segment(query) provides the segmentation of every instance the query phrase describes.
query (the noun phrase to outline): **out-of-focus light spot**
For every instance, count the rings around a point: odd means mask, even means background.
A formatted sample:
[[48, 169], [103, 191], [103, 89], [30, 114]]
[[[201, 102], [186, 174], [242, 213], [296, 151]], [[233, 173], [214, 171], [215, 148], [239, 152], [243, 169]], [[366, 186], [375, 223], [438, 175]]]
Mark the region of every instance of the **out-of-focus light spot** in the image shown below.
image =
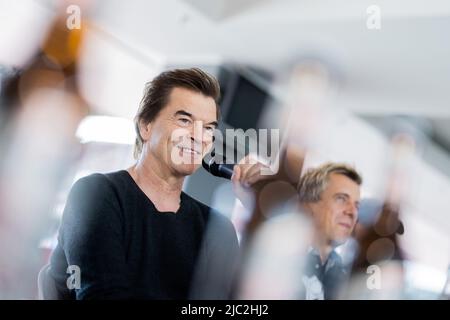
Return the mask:
[[300, 289], [299, 285], [302, 279], [304, 263], [304, 255], [307, 251], [308, 247], [313, 235], [313, 231], [310, 221], [305, 217], [295, 212], [279, 215], [267, 221], [257, 232], [249, 251], [248, 259], [244, 267], [243, 276], [243, 281], [238, 295], [239, 299], [296, 299]]
[[423, 290], [437, 293], [441, 293], [444, 288], [446, 280], [446, 274], [441, 270], [424, 265], [413, 262], [404, 262], [405, 272], [405, 279], [407, 284], [411, 287], [415, 289]]
[[81, 141], [81, 143], [94, 142], [101, 142], [121, 144], [133, 144], [136, 138], [133, 121], [123, 118], [107, 116], [88, 116], [82, 120], [77, 130], [76, 135]]
[[364, 199], [370, 199], [375, 197], [376, 195], [370, 190], [366, 188], [362, 187], [361, 188], [361, 198]]
[[112, 35], [97, 29], [91, 28], [84, 39], [84, 45], [81, 52], [79, 71], [79, 83], [80, 91], [83, 96], [97, 114], [107, 114], [115, 116], [130, 118], [134, 116], [142, 98], [145, 83], [153, 79], [160, 71], [160, 62], [157, 57], [153, 57], [145, 51], [145, 55], [136, 54], [141, 51], [136, 50], [128, 44], [123, 43]]
[[31, 0], [15, 1], [0, 1], [0, 28], [3, 32], [0, 32], [0, 64], [15, 66], [21, 66], [25, 64], [38, 49], [51, 20], [52, 13], [36, 1]]

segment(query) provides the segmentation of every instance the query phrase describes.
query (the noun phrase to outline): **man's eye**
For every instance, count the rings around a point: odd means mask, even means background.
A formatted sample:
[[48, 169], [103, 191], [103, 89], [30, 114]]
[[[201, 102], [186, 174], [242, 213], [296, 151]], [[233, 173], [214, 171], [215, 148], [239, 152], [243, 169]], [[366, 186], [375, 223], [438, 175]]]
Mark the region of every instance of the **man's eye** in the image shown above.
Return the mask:
[[214, 128], [212, 127], [206, 127], [206, 129], [209, 133], [213, 133], [214, 132]]
[[191, 123], [190, 119], [186, 118], [179, 118], [178, 120], [181, 124], [186, 125]]

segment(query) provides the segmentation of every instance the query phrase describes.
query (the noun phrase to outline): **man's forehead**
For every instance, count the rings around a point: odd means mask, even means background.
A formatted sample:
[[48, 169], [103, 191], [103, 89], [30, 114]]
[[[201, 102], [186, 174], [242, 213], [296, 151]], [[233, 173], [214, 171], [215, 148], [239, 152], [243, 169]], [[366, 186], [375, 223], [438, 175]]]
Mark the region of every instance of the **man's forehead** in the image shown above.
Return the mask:
[[360, 186], [354, 181], [348, 177], [342, 174], [336, 173], [332, 173], [329, 177], [327, 186], [326, 190], [333, 192], [341, 192], [350, 193], [350, 195], [354, 195], [356, 192], [359, 197], [360, 190]]
[[[217, 120], [216, 117], [216, 105], [214, 99], [211, 97], [204, 96], [202, 93], [198, 93], [193, 91], [181, 88], [174, 88], [169, 96], [169, 100], [167, 104], [165, 109], [173, 115], [180, 114], [179, 111], [183, 111], [189, 114], [194, 118], [198, 120], [202, 120], [208, 122]], [[183, 90], [185, 91], [178, 91]]]
[[168, 103], [171, 103], [175, 102], [179, 103], [183, 102], [187, 104], [191, 104], [193, 102], [201, 102], [202, 104], [211, 105], [215, 106], [215, 102], [213, 98], [209, 96], [205, 96], [203, 93], [188, 89], [176, 87], [171, 89], [170, 93], [168, 96]]

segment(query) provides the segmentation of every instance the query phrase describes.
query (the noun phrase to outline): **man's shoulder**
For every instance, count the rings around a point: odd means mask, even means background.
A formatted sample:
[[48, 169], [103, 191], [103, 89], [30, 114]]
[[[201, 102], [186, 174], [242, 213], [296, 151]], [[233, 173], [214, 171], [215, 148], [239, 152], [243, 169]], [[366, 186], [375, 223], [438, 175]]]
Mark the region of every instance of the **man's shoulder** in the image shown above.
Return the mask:
[[124, 173], [123, 169], [119, 171], [112, 172], [106, 173], [93, 173], [80, 178], [75, 182], [74, 186], [90, 188], [97, 189], [110, 189], [116, 184], [123, 180]]
[[71, 188], [69, 197], [82, 197], [85, 201], [89, 199], [96, 199], [96, 201], [103, 199], [109, 199], [112, 197], [116, 197], [121, 190], [123, 190], [122, 184], [124, 183], [124, 175], [123, 171], [115, 171], [117, 172], [103, 173], [93, 173], [80, 178], [75, 182]]
[[[70, 234], [79, 230], [74, 226], [85, 225], [95, 226], [97, 222], [107, 220], [109, 225], [116, 223], [116, 221], [118, 225], [123, 217], [120, 202], [116, 190], [114, 186], [105, 174], [99, 173], [93, 173], [78, 179], [71, 188], [65, 206], [62, 220], [60, 234]], [[119, 220], [113, 218], [117, 216]]]

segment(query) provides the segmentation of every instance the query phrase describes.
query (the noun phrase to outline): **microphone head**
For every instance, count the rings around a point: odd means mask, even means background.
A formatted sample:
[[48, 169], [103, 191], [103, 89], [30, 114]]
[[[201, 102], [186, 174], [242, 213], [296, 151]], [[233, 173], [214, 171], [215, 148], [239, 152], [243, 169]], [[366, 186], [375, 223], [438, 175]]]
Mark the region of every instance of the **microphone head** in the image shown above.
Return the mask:
[[203, 168], [210, 173], [215, 176], [224, 178], [229, 179], [231, 179], [234, 164], [219, 164], [215, 162], [215, 157], [210, 154], [208, 154], [203, 158], [202, 163]]
[[203, 158], [202, 163], [202, 167], [207, 171], [214, 175], [218, 174], [217, 173], [217, 170], [214, 156], [212, 154], [208, 154]]
[[211, 156], [212, 155], [208, 154], [202, 159], [202, 166], [206, 171], [210, 172], [209, 163], [210, 159], [211, 161]]

